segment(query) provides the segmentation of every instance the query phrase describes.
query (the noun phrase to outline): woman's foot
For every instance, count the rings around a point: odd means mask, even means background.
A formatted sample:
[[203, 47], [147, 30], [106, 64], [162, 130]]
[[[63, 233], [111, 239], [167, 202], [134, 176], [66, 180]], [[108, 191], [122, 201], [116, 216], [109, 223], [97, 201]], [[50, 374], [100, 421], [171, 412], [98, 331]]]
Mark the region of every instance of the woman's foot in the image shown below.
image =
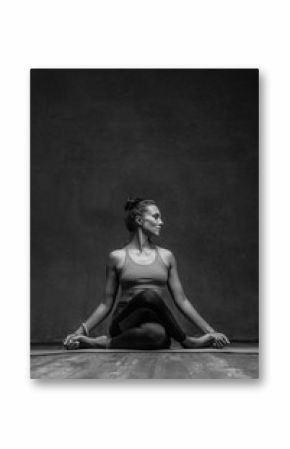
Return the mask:
[[193, 337], [187, 336], [183, 342], [181, 342], [182, 346], [185, 348], [194, 348], [209, 347], [213, 347], [219, 349], [230, 343], [230, 342], [227, 336], [221, 333], [215, 332], [211, 333], [208, 333], [200, 337]]
[[71, 337], [69, 341], [65, 344], [66, 349], [71, 350], [87, 348], [103, 349], [107, 349], [109, 345], [110, 341], [110, 338], [106, 336], [101, 336], [94, 338], [89, 337], [82, 335], [76, 335]]
[[215, 338], [210, 334], [206, 334], [200, 337], [193, 337], [187, 336], [181, 343], [184, 348], [190, 349], [205, 347], [212, 347], [214, 342], [215, 342]]

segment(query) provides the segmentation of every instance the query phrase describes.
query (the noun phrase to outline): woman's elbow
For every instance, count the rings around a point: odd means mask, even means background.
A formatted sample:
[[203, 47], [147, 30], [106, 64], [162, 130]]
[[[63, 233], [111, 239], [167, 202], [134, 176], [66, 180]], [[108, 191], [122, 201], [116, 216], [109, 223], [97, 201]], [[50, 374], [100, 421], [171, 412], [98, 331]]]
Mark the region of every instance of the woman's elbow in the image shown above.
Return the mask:
[[177, 307], [181, 309], [183, 308], [186, 302], [186, 298], [184, 294], [179, 294], [174, 296], [174, 301]]

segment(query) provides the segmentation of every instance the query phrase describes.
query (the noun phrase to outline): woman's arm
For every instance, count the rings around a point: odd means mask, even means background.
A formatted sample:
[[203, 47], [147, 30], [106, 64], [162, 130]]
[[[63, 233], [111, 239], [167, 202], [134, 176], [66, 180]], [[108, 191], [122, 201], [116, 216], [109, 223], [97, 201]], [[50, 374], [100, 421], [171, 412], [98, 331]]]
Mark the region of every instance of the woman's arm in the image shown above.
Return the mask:
[[179, 278], [176, 261], [174, 255], [170, 252], [169, 257], [170, 266], [169, 269], [168, 288], [172, 297], [174, 302], [178, 308], [189, 320], [200, 328], [203, 332], [208, 333], [214, 333], [215, 331], [199, 314], [190, 302], [185, 295]]
[[105, 291], [103, 300], [83, 324], [75, 331], [73, 335], [81, 335], [87, 332], [88, 333], [96, 326], [99, 324], [108, 316], [112, 309], [115, 301], [118, 289], [118, 277], [116, 269], [116, 256], [114, 251], [109, 254], [108, 260], [106, 266], [106, 276]]

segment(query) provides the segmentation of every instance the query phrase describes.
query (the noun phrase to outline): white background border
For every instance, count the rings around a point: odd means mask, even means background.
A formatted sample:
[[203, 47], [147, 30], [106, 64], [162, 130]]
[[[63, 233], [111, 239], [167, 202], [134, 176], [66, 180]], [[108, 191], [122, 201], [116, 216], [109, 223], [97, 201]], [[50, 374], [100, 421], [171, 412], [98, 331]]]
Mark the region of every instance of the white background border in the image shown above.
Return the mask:
[[[286, 1], [180, 1], [81, 1], [28, 1], [7, 1], [1, 8], [1, 183], [1, 298], [2, 311], [1, 380], [2, 447], [13, 447], [82, 449], [91, 447], [146, 448], [164, 447], [234, 448], [256, 447], [266, 445], [286, 448], [288, 439], [289, 369], [288, 347], [289, 307], [289, 148], [289, 18]], [[125, 67], [260, 68], [260, 118], [260, 258], [261, 280], [260, 298], [261, 346], [261, 381], [129, 381], [125, 382], [87, 381], [42, 382], [29, 380], [29, 90], [29, 68], [50, 68]]]

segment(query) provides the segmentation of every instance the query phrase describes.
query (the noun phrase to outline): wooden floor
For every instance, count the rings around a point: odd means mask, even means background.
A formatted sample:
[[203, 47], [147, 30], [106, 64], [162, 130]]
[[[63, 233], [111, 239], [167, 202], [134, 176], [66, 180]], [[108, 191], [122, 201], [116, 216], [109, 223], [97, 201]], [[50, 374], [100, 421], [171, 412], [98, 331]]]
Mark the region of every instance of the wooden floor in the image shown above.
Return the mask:
[[214, 349], [192, 350], [175, 349], [159, 351], [138, 351], [130, 352], [123, 350], [88, 350], [68, 351], [58, 348], [39, 348], [31, 350], [31, 379], [38, 379], [255, 379], [259, 377], [258, 350], [257, 346], [242, 346], [234, 347], [230, 346], [221, 350]]

